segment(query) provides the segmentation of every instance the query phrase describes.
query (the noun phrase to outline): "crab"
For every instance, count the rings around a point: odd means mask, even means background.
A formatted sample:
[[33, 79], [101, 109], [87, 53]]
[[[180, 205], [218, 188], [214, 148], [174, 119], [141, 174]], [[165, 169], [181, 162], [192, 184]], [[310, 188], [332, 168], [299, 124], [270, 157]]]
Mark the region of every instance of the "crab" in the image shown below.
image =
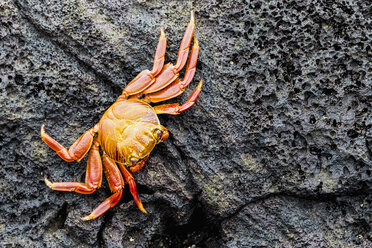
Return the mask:
[[[85, 182], [51, 182], [45, 177], [45, 184], [53, 190], [62, 191], [72, 191], [83, 194], [91, 194], [101, 186], [104, 171], [112, 195], [105, 200], [88, 215], [81, 219], [85, 221], [97, 218], [116, 205], [122, 196], [125, 183], [127, 183], [136, 204], [143, 213], [147, 213], [138, 195], [136, 185], [132, 174], [142, 169], [150, 153], [156, 145], [166, 140], [169, 135], [168, 129], [161, 125], [157, 115], [163, 114], [177, 115], [192, 107], [202, 89], [202, 79], [184, 104], [180, 105], [176, 103], [158, 105], [153, 107], [149, 104], [168, 100], [180, 95], [191, 82], [195, 73], [199, 50], [198, 40], [195, 36], [190, 55], [189, 50], [195, 26], [194, 14], [191, 13], [190, 21], [187, 27], [179, 49], [176, 64], [164, 64], [167, 40], [163, 29], [161, 29], [159, 41], [156, 49], [152, 70], [143, 70], [127, 85], [120, 96], [107, 110], [97, 124], [79, 137], [69, 149], [66, 148], [46, 133], [42, 124], [40, 133], [43, 141], [63, 159], [68, 162], [80, 161], [88, 154]], [[179, 80], [179, 72], [187, 65], [183, 80]], [[102, 152], [102, 159], [100, 153], [100, 148]]]

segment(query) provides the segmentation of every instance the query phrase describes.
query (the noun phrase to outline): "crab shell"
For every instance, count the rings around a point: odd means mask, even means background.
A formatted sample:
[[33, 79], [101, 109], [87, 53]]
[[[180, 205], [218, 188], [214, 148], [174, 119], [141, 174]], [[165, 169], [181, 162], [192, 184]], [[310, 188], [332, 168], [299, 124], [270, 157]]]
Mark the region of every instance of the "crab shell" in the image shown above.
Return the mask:
[[111, 158], [117, 162], [129, 166], [133, 164], [137, 164], [142, 159], [146, 158], [157, 144], [165, 140], [168, 136], [168, 132], [166, 128], [160, 124], [157, 114], [151, 106], [142, 101], [132, 99], [134, 100], [126, 100], [118, 101], [107, 110], [99, 122], [98, 140], [103, 151]]

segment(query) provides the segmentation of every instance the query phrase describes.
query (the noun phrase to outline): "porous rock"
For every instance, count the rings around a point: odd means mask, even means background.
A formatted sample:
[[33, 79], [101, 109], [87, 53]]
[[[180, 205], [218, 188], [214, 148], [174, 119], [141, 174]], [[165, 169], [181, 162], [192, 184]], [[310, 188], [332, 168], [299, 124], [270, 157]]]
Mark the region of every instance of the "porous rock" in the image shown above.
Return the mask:
[[[372, 247], [371, 216], [371, 144], [372, 28], [371, 5], [368, 0], [350, 1], [166, 1], [61, 1], [1, 0], [0, 5], [0, 224], [0, 247], [368, 247]], [[140, 196], [149, 214], [144, 216], [136, 207], [127, 188], [118, 205], [97, 220], [86, 222], [79, 220], [110, 195], [107, 184], [91, 195], [51, 191], [44, 183], [44, 175], [54, 181], [83, 181], [86, 159], [78, 163], [66, 163], [42, 142], [39, 135], [40, 126], [45, 123], [47, 132], [68, 147], [85, 131], [93, 126], [131, 80], [142, 70], [151, 68], [160, 28], [164, 29], [168, 39], [166, 61], [175, 62], [178, 48], [190, 15], [193, 10], [197, 19], [195, 35], [199, 38], [200, 52], [195, 79], [183, 95], [169, 102], [184, 102], [200, 78], [204, 80], [203, 90], [193, 108], [178, 116], [160, 116], [161, 123], [171, 132], [170, 139], [155, 148], [143, 170], [135, 174]]]

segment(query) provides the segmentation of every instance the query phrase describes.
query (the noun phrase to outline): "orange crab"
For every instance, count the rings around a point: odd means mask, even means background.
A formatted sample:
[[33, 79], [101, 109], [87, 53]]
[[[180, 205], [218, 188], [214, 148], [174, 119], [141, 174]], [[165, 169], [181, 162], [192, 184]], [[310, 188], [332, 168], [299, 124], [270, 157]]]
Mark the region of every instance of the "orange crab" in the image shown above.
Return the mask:
[[[110, 189], [113, 194], [92, 211], [88, 216], [82, 218], [82, 220], [90, 220], [98, 217], [117, 204], [121, 197], [125, 182], [129, 185], [130, 191], [138, 207], [142, 212], [147, 213], [138, 196], [135, 182], [131, 173], [139, 171], [144, 165], [146, 160], [156, 144], [160, 143], [167, 139], [169, 135], [168, 130], [160, 124], [157, 114], [166, 114], [177, 115], [191, 107], [201, 91], [202, 83], [201, 80], [187, 101], [181, 106], [177, 103], [160, 105], [153, 107], [149, 103], [156, 103], [173, 98], [183, 93], [185, 87], [189, 85], [194, 77], [199, 50], [198, 41], [195, 36], [193, 46], [191, 50], [183, 82], [178, 77], [179, 73], [186, 64], [190, 46], [195, 26], [193, 13], [191, 13], [190, 21], [186, 30], [179, 49], [176, 65], [169, 63], [164, 66], [164, 59], [166, 48], [166, 37], [162, 29], [156, 51], [152, 71], [146, 70], [139, 73], [126, 87], [115, 103], [105, 112], [101, 119], [95, 126], [84, 133], [68, 150], [45, 132], [43, 124], [41, 128], [41, 136], [44, 142], [63, 159], [68, 162], [81, 160], [89, 152], [86, 172], [85, 183], [75, 182], [52, 182], [45, 178], [45, 182], [51, 189], [61, 191], [73, 191], [84, 194], [90, 194], [100, 187], [104, 170]], [[102, 161], [99, 151], [100, 146], [102, 151]]]

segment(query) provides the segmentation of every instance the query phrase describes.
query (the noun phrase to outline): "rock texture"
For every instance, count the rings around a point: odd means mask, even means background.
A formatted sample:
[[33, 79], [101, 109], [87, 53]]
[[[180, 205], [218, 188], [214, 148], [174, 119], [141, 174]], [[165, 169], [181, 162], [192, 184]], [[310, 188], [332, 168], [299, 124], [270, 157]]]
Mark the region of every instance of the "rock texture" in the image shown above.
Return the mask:
[[[369, 0], [351, 1], [166, 1], [127, 1], [69, 0], [65, 1], [1, 0], [0, 8], [0, 247], [372, 247], [372, 199], [371, 195], [372, 135], [371, 131], [372, 41], [372, 8]], [[135, 175], [141, 198], [150, 215], [143, 215], [136, 207], [127, 189], [119, 204], [99, 219], [87, 222], [79, 221], [110, 194], [107, 184], [90, 196], [52, 191], [43, 182], [44, 175], [55, 181], [81, 181], [84, 177], [86, 159], [79, 163], [66, 163], [42, 142], [39, 136], [40, 125], [45, 124], [47, 132], [67, 146], [96, 123], [125, 87], [140, 71], [151, 67], [160, 28], [165, 29], [168, 40], [166, 61], [174, 62], [191, 10], [196, 11], [196, 32], [201, 48], [195, 79], [185, 94], [173, 101], [184, 102], [201, 77], [206, 83], [195, 106], [180, 116], [160, 116], [161, 121], [171, 132], [170, 139], [155, 148], [145, 168]]]

